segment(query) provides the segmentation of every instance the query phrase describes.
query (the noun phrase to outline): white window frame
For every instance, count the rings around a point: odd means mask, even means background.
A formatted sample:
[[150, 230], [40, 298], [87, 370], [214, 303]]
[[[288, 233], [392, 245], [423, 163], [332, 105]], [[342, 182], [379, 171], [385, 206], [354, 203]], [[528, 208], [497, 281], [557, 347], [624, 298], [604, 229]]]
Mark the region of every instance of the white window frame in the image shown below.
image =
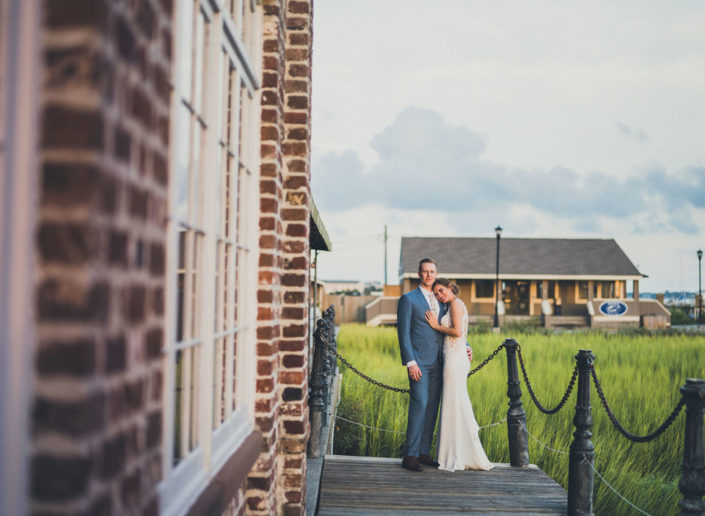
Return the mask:
[[[168, 236], [165, 337], [164, 358], [162, 481], [159, 486], [162, 513], [181, 514], [187, 511], [223, 464], [238, 448], [253, 430], [256, 371], [256, 280], [256, 269], [258, 260], [259, 178], [259, 69], [252, 65], [261, 61], [262, 6], [250, 0], [242, 0], [254, 11], [255, 45], [247, 49], [228, 12], [229, 0], [176, 0], [174, 21], [175, 49], [170, 162], [172, 172], [177, 162], [176, 138], [183, 130], [181, 117], [177, 115], [185, 98], [190, 98], [192, 70], [183, 68], [184, 64], [193, 69], [194, 64], [179, 57], [192, 49], [191, 42], [182, 40], [192, 31], [184, 27], [191, 19], [188, 13], [195, 3], [207, 17], [209, 23], [203, 83], [202, 108], [204, 126], [200, 146], [201, 216], [199, 226], [203, 231], [196, 281], [199, 285], [199, 312], [193, 316], [199, 318], [199, 364], [197, 394], [198, 445], [176, 465], [172, 465], [175, 427], [175, 358], [178, 350], [193, 343], [176, 343], [178, 244], [180, 222], [177, 216], [178, 184], [171, 180], [169, 193], [170, 205]], [[216, 213], [219, 203], [206, 201], [215, 198], [218, 188], [217, 179], [224, 169], [219, 138], [222, 111], [224, 58], [237, 70], [236, 93], [239, 100], [241, 79], [251, 98], [239, 128], [247, 133], [247, 145], [242, 148], [242, 156], [235, 156], [235, 169], [238, 174], [242, 160], [248, 167], [246, 190], [241, 191], [242, 209], [237, 208], [246, 227], [236, 228], [243, 234], [243, 240], [236, 236], [237, 246], [249, 249], [248, 262], [237, 266], [247, 271], [230, 270], [227, 293], [240, 299], [235, 327], [223, 332], [215, 329], [217, 230], [222, 214]], [[226, 420], [216, 427], [213, 414], [215, 391], [212, 380], [214, 376], [214, 351], [217, 339], [230, 332], [235, 332], [238, 353], [235, 372], [237, 405]], [[233, 382], [227, 368], [225, 377], [217, 381]], [[207, 173], [220, 167], [218, 174]], [[248, 51], [256, 50], [255, 56], [249, 56]], [[226, 403], [233, 398], [226, 395]]]
[[34, 241], [37, 204], [38, 164], [38, 93], [41, 80], [41, 3], [21, 0], [0, 0], [0, 52], [0, 198], [0, 390], [0, 454], [0, 514], [24, 514], [28, 512], [28, 486], [30, 443], [30, 408], [32, 394], [34, 346]]

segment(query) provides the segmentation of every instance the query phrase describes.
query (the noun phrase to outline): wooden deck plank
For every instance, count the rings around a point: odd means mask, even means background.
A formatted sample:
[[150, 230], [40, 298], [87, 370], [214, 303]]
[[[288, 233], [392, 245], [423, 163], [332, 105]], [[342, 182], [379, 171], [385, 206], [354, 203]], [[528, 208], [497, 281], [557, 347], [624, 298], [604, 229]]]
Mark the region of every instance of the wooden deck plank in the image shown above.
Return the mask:
[[365, 515], [432, 514], [436, 516], [462, 513], [467, 514], [565, 514], [567, 505], [567, 494], [564, 489], [534, 465], [524, 468], [513, 468], [506, 464], [497, 464], [492, 471], [465, 471], [449, 472], [426, 468], [420, 473], [410, 472], [400, 467], [400, 459], [326, 455], [324, 463], [318, 512], [320, 516]]

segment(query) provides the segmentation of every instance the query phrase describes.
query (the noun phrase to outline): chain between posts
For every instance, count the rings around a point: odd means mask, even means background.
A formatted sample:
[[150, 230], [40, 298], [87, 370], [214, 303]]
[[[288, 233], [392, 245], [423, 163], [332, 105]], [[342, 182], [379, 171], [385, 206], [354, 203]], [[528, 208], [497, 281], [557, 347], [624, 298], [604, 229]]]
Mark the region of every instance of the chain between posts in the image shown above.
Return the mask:
[[[410, 389], [401, 388], [387, 385], [368, 376], [361, 372], [342, 356], [328, 343], [324, 336], [320, 336], [321, 341], [331, 353], [335, 355], [347, 368], [368, 382], [374, 385], [391, 391], [410, 394]], [[504, 346], [504, 344], [502, 344], [491, 354], [476, 368], [469, 372], [468, 377], [478, 371], [493, 359], [496, 357], [499, 352]]]
[[566, 403], [573, 389], [578, 373], [578, 364], [574, 367], [572, 375], [564, 395], [558, 405], [552, 409], [546, 409], [538, 400], [533, 390], [528, 377], [522, 355], [520, 346], [517, 346], [517, 352], [523, 376], [529, 393], [534, 403], [541, 412], [550, 415], [557, 413]]
[[591, 373], [597, 392], [602, 404], [615, 428], [624, 436], [631, 441], [641, 443], [653, 440], [663, 434], [674, 421], [681, 411], [685, 404], [685, 400], [682, 396], [679, 402], [663, 423], [658, 428], [648, 435], [641, 436], [631, 433], [625, 429], [617, 419], [610, 407], [607, 401], [595, 371], [594, 366], [590, 365]]
[[478, 366], [470, 371], [467, 376], [469, 377], [477, 372], [481, 369], [497, 356], [500, 350], [504, 348], [505, 344], [503, 343], [495, 349], [493, 353], [492, 353]]

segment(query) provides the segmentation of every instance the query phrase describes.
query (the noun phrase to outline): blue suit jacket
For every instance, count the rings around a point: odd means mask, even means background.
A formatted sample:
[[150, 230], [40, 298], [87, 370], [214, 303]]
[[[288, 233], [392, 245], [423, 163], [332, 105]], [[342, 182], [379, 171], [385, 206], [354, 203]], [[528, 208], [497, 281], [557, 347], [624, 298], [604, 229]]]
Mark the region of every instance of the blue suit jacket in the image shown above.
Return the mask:
[[[425, 319], [425, 314], [429, 307], [424, 295], [417, 288], [399, 298], [397, 313], [397, 328], [402, 364], [415, 360], [419, 366], [428, 366], [442, 359], [442, 351], [443, 335], [432, 328]], [[440, 312], [438, 317], [439, 321], [448, 309], [444, 303], [439, 303]]]

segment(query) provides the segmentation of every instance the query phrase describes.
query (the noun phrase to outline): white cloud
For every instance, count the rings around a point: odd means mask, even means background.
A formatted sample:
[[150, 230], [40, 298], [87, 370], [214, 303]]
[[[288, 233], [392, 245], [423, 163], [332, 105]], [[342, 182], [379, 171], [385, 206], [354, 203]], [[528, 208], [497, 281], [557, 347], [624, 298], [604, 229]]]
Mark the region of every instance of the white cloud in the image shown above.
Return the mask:
[[[314, 29], [313, 190], [333, 239], [369, 235], [387, 223], [395, 234], [418, 234], [427, 219], [435, 221], [436, 235], [490, 235], [498, 222], [513, 236], [626, 238], [636, 241], [628, 252], [635, 262], [646, 261], [643, 256], [661, 256], [648, 270], [651, 284], [674, 276], [680, 258], [664, 249], [671, 245], [681, 249], [705, 247], [701, 221], [705, 219], [705, 100], [701, 92], [705, 91], [705, 5], [700, 2], [609, 1], [503, 0], [488, 3], [477, 0], [356, 0], [328, 0], [317, 4]], [[340, 274], [364, 261], [362, 248], [350, 263], [330, 255], [329, 264], [340, 261]], [[370, 267], [368, 274], [379, 280], [379, 267]]]

